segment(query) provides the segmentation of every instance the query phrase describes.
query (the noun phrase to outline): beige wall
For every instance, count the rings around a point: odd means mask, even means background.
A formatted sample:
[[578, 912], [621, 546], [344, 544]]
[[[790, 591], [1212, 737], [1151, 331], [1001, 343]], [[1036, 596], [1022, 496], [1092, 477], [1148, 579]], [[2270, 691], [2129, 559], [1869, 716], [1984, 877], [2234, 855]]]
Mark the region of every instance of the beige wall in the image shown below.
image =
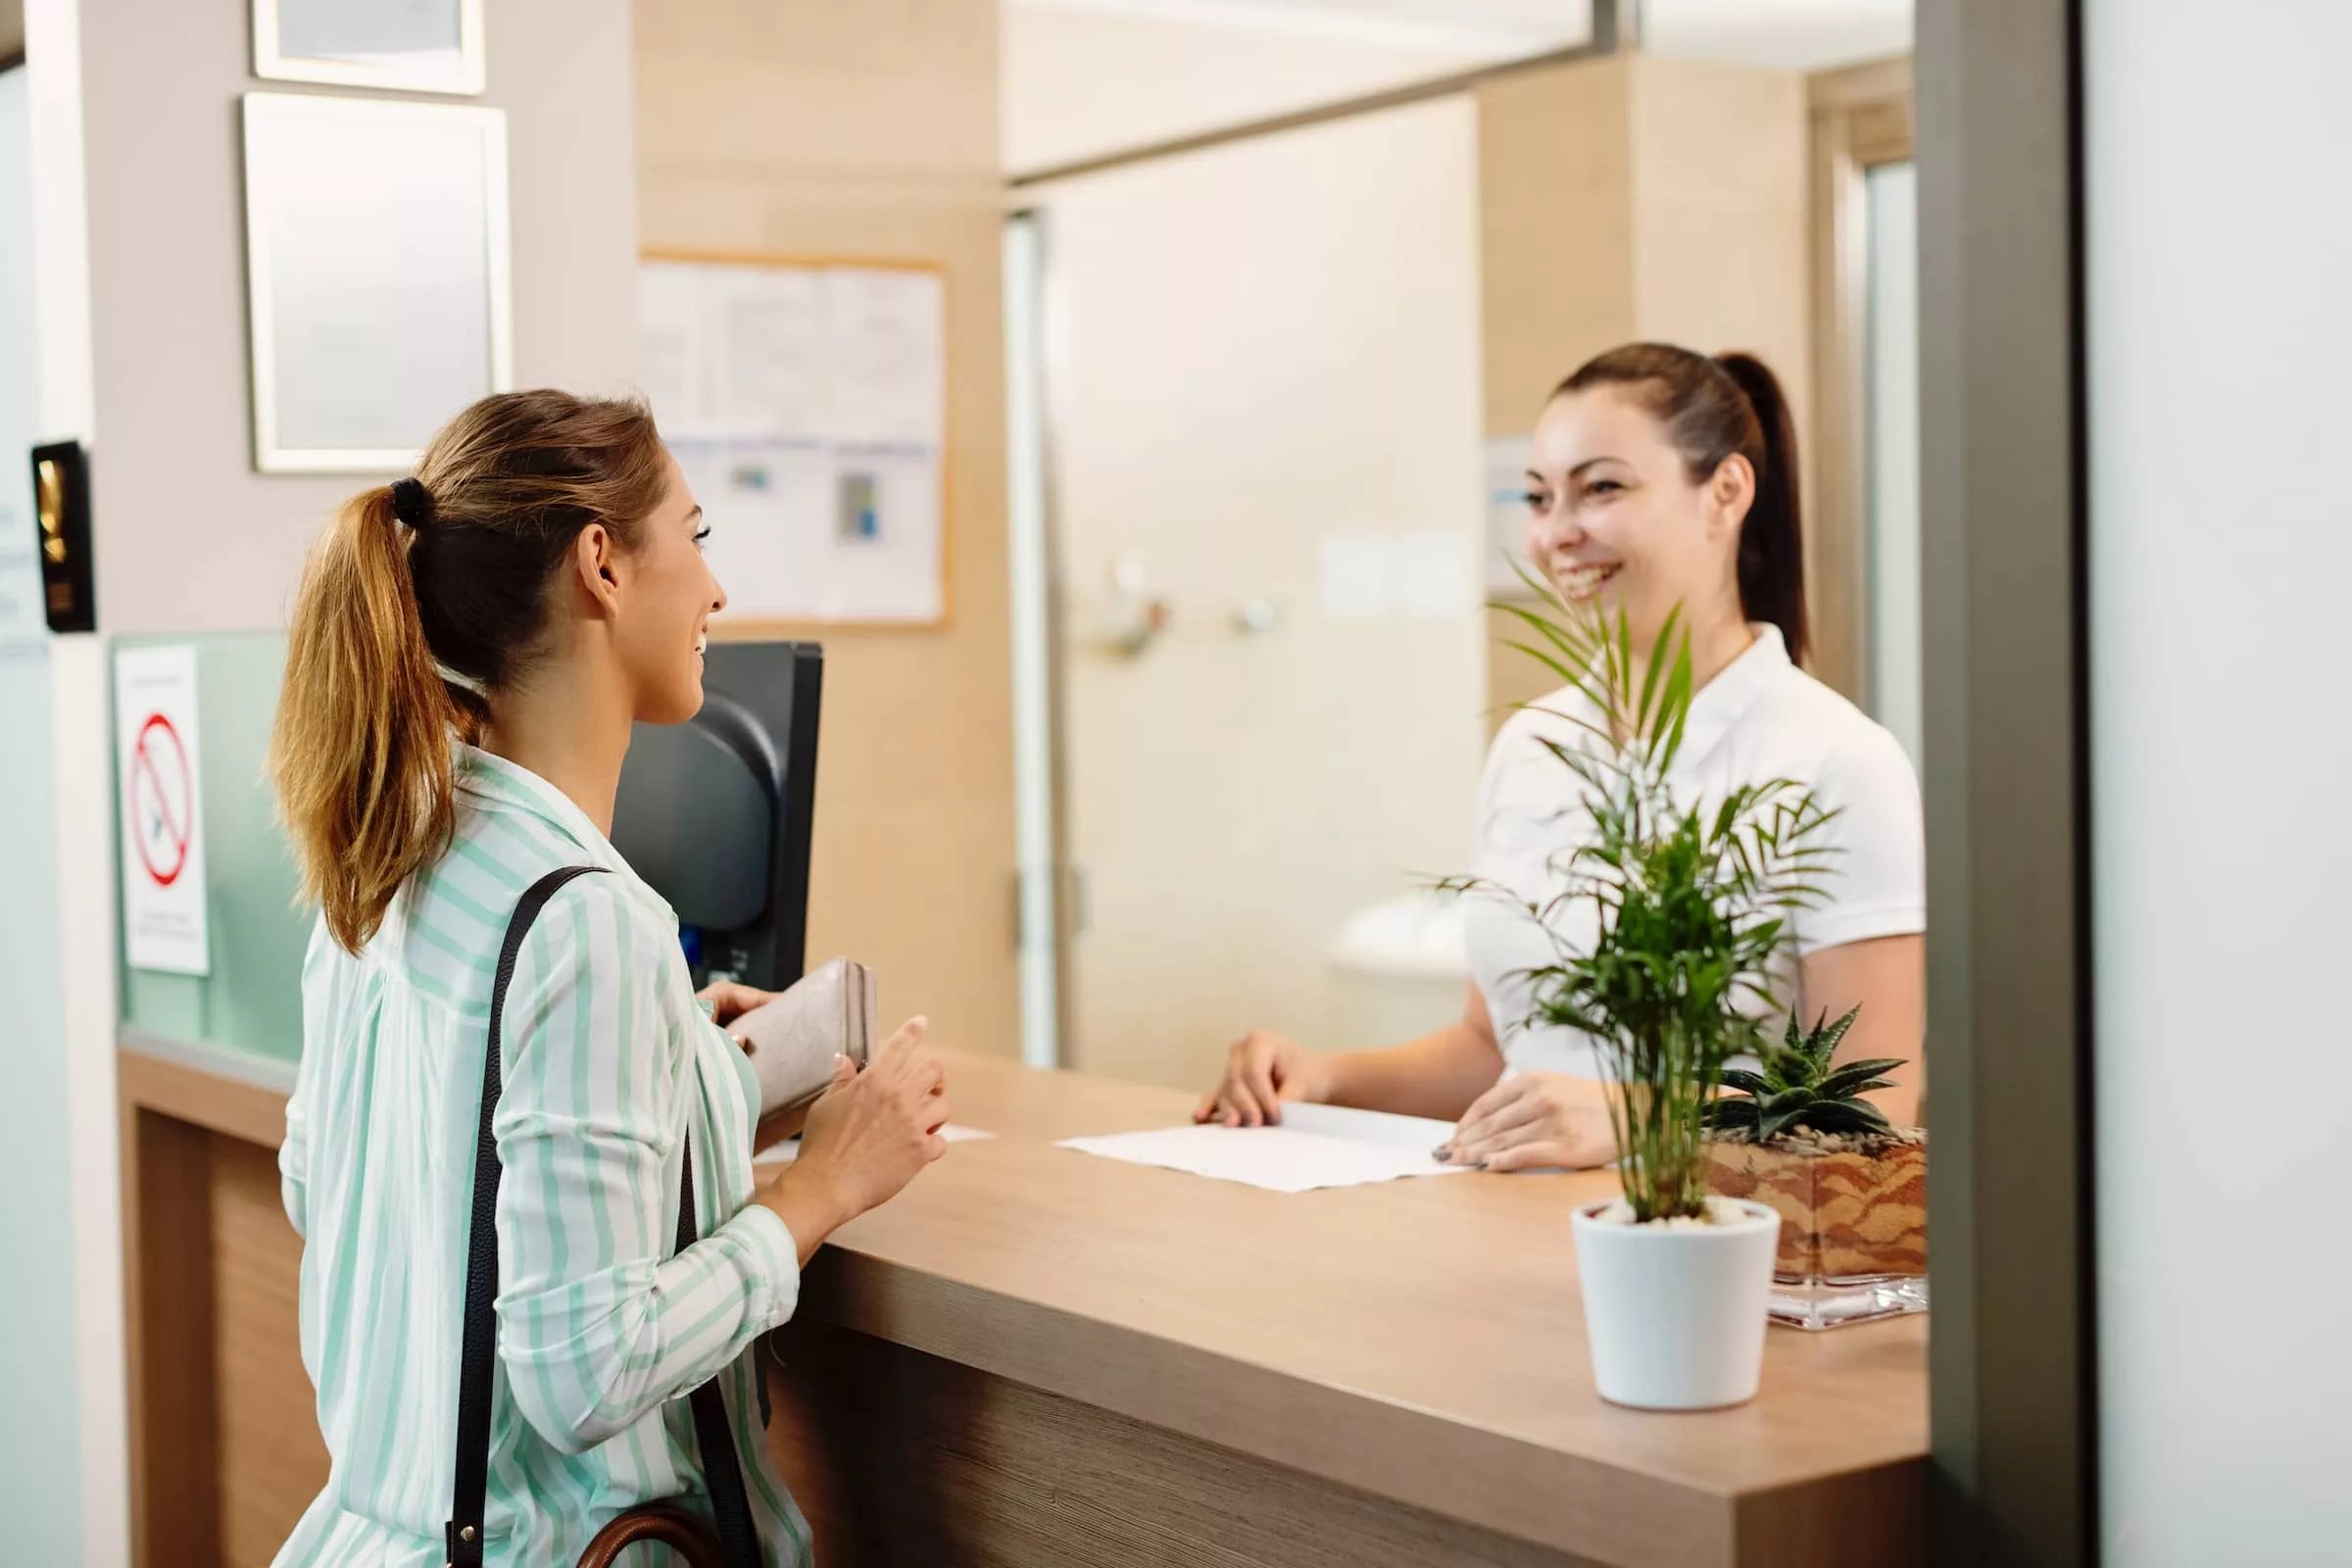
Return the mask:
[[807, 628], [828, 651], [809, 935], [811, 959], [848, 952], [878, 967], [886, 1013], [929, 1012], [937, 1043], [1011, 1054], [1017, 1048], [1001, 293], [1002, 196], [998, 152], [997, 6], [986, 0], [643, 0], [637, 6], [639, 234], [645, 248], [912, 260], [944, 264], [948, 273], [950, 623], [942, 629], [887, 631]]
[[1004, 7], [1004, 147], [1005, 168], [1018, 173], [1448, 74], [1534, 46], [1427, 30], [1281, 27], [1278, 10], [1261, 23], [1246, 23], [1221, 12], [1190, 17], [1162, 12], [1011, 4]]
[[[308, 541], [336, 505], [364, 481], [352, 476], [265, 476], [252, 471], [238, 101], [250, 88], [327, 93], [333, 89], [252, 79], [246, 0], [80, 0], [95, 438], [92, 444], [96, 594], [102, 629], [111, 632], [261, 629], [281, 624]], [[488, 8], [489, 105], [509, 111], [516, 378], [593, 392], [625, 388], [633, 361], [633, 213], [627, 0], [501, 0]]]
[[[1486, 416], [1490, 435], [1526, 433], [1552, 386], [1592, 355], [1631, 339], [1663, 339], [1710, 353], [1742, 348], [1760, 355], [1781, 375], [1806, 450], [1812, 400], [1807, 115], [1803, 76], [1789, 72], [1637, 55], [1581, 63], [1498, 80], [1479, 89]], [[1557, 679], [1502, 643], [1511, 622], [1495, 615], [1489, 688], [1497, 724], [1510, 705], [1545, 694]]]

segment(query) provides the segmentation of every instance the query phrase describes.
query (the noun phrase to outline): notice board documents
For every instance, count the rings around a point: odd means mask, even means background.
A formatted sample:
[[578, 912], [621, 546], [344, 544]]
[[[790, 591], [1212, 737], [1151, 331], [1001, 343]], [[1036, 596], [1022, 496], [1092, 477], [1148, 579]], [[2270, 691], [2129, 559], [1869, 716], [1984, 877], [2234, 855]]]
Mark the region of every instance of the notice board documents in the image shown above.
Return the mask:
[[931, 623], [944, 619], [945, 288], [936, 269], [652, 257], [640, 271], [641, 385], [712, 530], [707, 552], [731, 600], [723, 621]]

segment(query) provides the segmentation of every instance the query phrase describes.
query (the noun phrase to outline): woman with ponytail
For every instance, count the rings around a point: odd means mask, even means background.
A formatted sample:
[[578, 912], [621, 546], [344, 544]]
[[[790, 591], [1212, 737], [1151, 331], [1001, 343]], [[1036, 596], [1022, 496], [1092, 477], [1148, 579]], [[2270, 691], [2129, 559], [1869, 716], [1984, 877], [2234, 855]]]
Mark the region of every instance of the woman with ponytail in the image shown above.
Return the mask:
[[[1873, 1097], [1898, 1126], [1917, 1119], [1924, 1029], [1925, 842], [1916, 776], [1893, 736], [1801, 669], [1809, 649], [1796, 451], [1787, 402], [1771, 369], [1748, 354], [1710, 357], [1667, 344], [1630, 344], [1595, 357], [1557, 387], [1535, 428], [1526, 553], [1564, 598], [1624, 614], [1639, 663], [1647, 661], [1675, 608], [1690, 638], [1695, 694], [1671, 782], [1702, 798], [1739, 785], [1794, 780], [1836, 814], [1817, 841], [1834, 848], [1822, 906], [1797, 912], [1774, 978], [1806, 1020], [1862, 1006], [1839, 1057], [1906, 1057], [1900, 1083]], [[1532, 1011], [1527, 971], [1557, 961], [1546, 937], [1499, 899], [1474, 901], [1467, 919], [1471, 979], [1462, 1019], [1417, 1041], [1381, 1050], [1322, 1054], [1261, 1030], [1233, 1045], [1222, 1083], [1201, 1102], [1198, 1118], [1247, 1126], [1278, 1120], [1283, 1101], [1319, 1101], [1458, 1121], [1445, 1158], [1499, 1170], [1602, 1164], [1617, 1154], [1592, 1043], [1564, 1030], [1516, 1027]], [[1478, 872], [1522, 903], [1548, 906], [1562, 890], [1553, 861], [1584, 835], [1574, 784], [1544, 743], [1578, 744], [1565, 691], [1515, 714], [1494, 740], [1482, 787]], [[1565, 914], [1597, 919], [1581, 899]]]
[[[541, 391], [493, 396], [462, 414], [425, 451], [415, 475], [355, 497], [316, 547], [298, 596], [272, 747], [272, 777], [318, 923], [303, 970], [305, 1044], [280, 1158], [286, 1211], [306, 1241], [300, 1281], [301, 1344], [332, 1463], [328, 1483], [278, 1555], [279, 1564], [569, 1564], [615, 1516], [662, 1498], [716, 1526], [731, 1562], [805, 1563], [808, 1532], [766, 1457], [752, 1344], [794, 1312], [801, 1268], [834, 1227], [892, 1197], [943, 1151], [944, 1076], [911, 1021], [861, 1074], [843, 1068], [808, 1116], [800, 1160], [759, 1186], [750, 1163], [758, 1083], [720, 1023], [765, 998], [737, 986], [694, 996], [672, 912], [607, 841], [632, 724], [684, 722], [700, 709], [706, 625], [726, 599], [702, 557], [701, 512], [643, 407]], [[452, 1477], [479, 1137], [495, 1157], [495, 1349], [471, 1516]], [[501, 947], [524, 895], [579, 867], [544, 901], [506, 969]], [[485, 1049], [494, 1049], [503, 1088], [482, 1133]]]

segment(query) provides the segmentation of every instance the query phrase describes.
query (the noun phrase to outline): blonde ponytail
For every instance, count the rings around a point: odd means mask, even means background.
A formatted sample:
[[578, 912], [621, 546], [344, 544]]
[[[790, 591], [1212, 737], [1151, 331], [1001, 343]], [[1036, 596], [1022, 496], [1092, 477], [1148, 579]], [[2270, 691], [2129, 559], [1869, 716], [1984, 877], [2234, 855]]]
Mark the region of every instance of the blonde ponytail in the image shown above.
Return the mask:
[[319, 905], [332, 939], [354, 953], [374, 934], [395, 892], [411, 873], [436, 858], [451, 839], [454, 823], [451, 731], [460, 718], [426, 642], [407, 560], [408, 531], [396, 516], [389, 486], [355, 496], [313, 550], [290, 627], [285, 675], [270, 747], [270, 771], [301, 868], [304, 897]]

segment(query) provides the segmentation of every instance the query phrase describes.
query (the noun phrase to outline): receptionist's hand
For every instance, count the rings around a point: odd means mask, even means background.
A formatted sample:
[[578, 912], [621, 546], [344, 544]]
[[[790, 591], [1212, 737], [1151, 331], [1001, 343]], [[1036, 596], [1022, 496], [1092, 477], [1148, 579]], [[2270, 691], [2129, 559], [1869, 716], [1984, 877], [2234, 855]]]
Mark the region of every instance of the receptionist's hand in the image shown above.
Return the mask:
[[1583, 1168], [1604, 1165], [1618, 1155], [1606, 1100], [1606, 1086], [1600, 1081], [1545, 1072], [1526, 1072], [1496, 1085], [1475, 1102], [1461, 1119], [1454, 1137], [1441, 1156], [1450, 1163], [1482, 1166], [1495, 1172], [1548, 1167]]
[[1329, 1097], [1330, 1066], [1318, 1055], [1287, 1038], [1263, 1030], [1253, 1031], [1231, 1047], [1221, 1083], [1196, 1107], [1195, 1122], [1216, 1122], [1229, 1127], [1272, 1125], [1280, 1121], [1280, 1104], [1286, 1101], [1319, 1102]]

